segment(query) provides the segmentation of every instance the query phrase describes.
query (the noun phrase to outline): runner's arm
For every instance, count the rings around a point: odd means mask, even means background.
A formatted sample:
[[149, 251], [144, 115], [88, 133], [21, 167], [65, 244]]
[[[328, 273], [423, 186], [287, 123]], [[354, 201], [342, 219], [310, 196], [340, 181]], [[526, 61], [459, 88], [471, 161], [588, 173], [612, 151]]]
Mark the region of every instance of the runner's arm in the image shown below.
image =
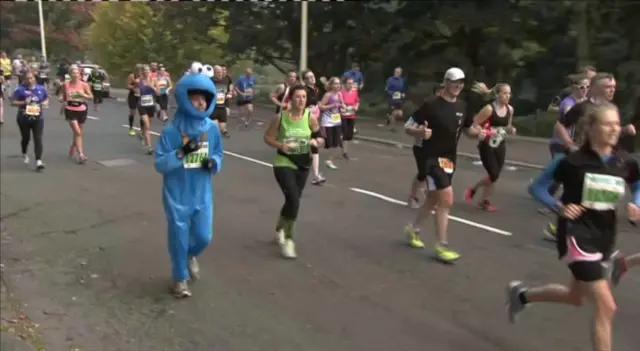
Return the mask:
[[167, 174], [175, 170], [183, 167], [182, 157], [177, 156], [180, 149], [172, 147], [169, 133], [177, 133], [176, 129], [165, 129], [161, 134], [159, 140], [156, 145], [154, 156], [154, 166], [157, 172], [163, 174]]
[[322, 111], [328, 110], [334, 108], [334, 104], [328, 104], [329, 97], [329, 93], [325, 93], [323, 97], [319, 103], [318, 104], [319, 109]]
[[562, 162], [565, 156], [563, 155], [554, 158], [548, 166], [536, 177], [528, 188], [528, 192], [534, 199], [552, 209], [557, 209], [561, 204], [558, 199], [551, 195], [548, 190], [551, 185], [558, 181], [558, 175], [564, 173], [557, 170], [562, 167], [562, 165], [567, 163]]
[[415, 137], [422, 137], [425, 135], [424, 126], [425, 122], [428, 122], [429, 117], [428, 108], [428, 102], [426, 102], [417, 109], [410, 117], [404, 126], [405, 132], [409, 135]]
[[90, 86], [88, 83], [84, 83], [84, 94], [86, 99], [93, 99], [93, 94], [91, 90]]
[[317, 118], [311, 117], [309, 119], [309, 124], [312, 132], [311, 136], [313, 141], [314, 139], [316, 143], [316, 147], [320, 148], [324, 146], [325, 141], [321, 131], [320, 128]]
[[12, 96], [11, 99], [11, 105], [14, 106], [25, 106], [26, 104], [26, 97], [22, 88], [19, 88], [14, 91]]
[[222, 140], [222, 136], [219, 129], [219, 127], [216, 123], [215, 127], [210, 129], [208, 133], [211, 146], [212, 150], [211, 155], [211, 159], [215, 161], [215, 166], [212, 170], [212, 174], [216, 174], [221, 171], [222, 164], [224, 157], [223, 145]]
[[285, 90], [285, 88], [284, 84], [278, 84], [272, 92], [270, 97], [272, 102], [276, 105], [282, 107], [283, 105], [278, 99], [278, 95], [282, 94]]
[[127, 85], [129, 89], [134, 89], [135, 87], [135, 81], [134, 76], [130, 74], [128, 77], [128, 81]]
[[493, 112], [493, 107], [489, 104], [483, 108], [474, 116], [473, 121], [472, 127], [475, 128], [480, 128], [480, 126], [486, 122], [490, 117], [492, 112]]
[[268, 127], [265, 131], [264, 138], [263, 138], [266, 144], [274, 148], [281, 150], [285, 148], [285, 144], [281, 143], [277, 140], [278, 129], [280, 124], [281, 114], [277, 114], [279, 115], [273, 117], [269, 123]]

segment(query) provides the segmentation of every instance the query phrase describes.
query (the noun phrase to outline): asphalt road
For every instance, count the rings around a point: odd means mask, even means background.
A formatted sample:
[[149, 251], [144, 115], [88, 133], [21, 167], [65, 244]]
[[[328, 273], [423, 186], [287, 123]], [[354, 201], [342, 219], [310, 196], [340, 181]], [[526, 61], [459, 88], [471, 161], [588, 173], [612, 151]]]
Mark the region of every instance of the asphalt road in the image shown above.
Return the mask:
[[[494, 201], [501, 211], [487, 214], [459, 202], [452, 213], [455, 218], [450, 226], [451, 244], [464, 255], [453, 267], [434, 262], [429, 250], [409, 249], [401, 231], [414, 212], [402, 205], [415, 166], [408, 150], [360, 142], [351, 149], [352, 161], [338, 161], [339, 171], [323, 170], [329, 181], [322, 187], [306, 187], [297, 232], [298, 260], [282, 260], [272, 240], [275, 221], [283, 200], [268, 165], [274, 154], [262, 141], [263, 124], [248, 132], [235, 131], [235, 120], [231, 121], [232, 138], [225, 141], [226, 154], [221, 174], [214, 178], [215, 196], [214, 242], [200, 259], [202, 279], [193, 285], [193, 298], [177, 301], [168, 294], [169, 266], [166, 244], [166, 226], [161, 203], [161, 179], [137, 139], [126, 134], [126, 106], [111, 99], [86, 123], [85, 150], [90, 162], [82, 167], [70, 162], [66, 156], [71, 135], [55, 104], [47, 111], [45, 131], [45, 173], [37, 174], [21, 162], [17, 128], [8, 121], [1, 129], [1, 197], [3, 282], [33, 322], [47, 350], [78, 350], [363, 351], [410, 351], [422, 349], [451, 351], [583, 351], [589, 349], [589, 310], [547, 305], [532, 306], [515, 326], [508, 324], [503, 308], [505, 283], [517, 277], [531, 284], [568, 281], [568, 271], [556, 258], [554, 247], [540, 239], [545, 217], [535, 214], [536, 205], [529, 199], [525, 188], [535, 171], [524, 168], [504, 172]], [[635, 351], [640, 342], [637, 326], [640, 319], [640, 277], [633, 271], [615, 292], [619, 308], [615, 325], [616, 351]], [[485, 176], [482, 168], [463, 158], [459, 163], [455, 181], [456, 195], [460, 199], [463, 187]], [[619, 247], [628, 252], [640, 252], [640, 233], [624, 222]], [[425, 227], [425, 239], [430, 239], [431, 227]], [[160, 122], [153, 127], [159, 133]]]

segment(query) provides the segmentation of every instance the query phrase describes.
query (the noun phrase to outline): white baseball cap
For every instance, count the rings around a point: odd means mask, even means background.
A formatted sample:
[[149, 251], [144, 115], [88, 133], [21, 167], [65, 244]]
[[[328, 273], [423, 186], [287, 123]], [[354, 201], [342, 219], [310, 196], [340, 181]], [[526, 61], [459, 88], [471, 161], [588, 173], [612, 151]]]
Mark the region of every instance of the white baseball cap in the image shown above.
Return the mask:
[[453, 68], [448, 69], [445, 74], [444, 76], [444, 80], [448, 80], [453, 81], [460, 80], [465, 78], [465, 74], [464, 73], [461, 69], [456, 67], [451, 67]]

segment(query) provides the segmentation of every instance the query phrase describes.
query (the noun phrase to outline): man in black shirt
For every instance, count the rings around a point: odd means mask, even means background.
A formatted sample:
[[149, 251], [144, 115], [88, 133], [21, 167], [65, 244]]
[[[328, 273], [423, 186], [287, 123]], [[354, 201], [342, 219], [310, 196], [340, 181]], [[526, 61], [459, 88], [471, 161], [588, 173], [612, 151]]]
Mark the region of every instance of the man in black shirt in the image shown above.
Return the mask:
[[473, 116], [466, 115], [466, 102], [457, 99], [464, 86], [465, 74], [460, 68], [450, 68], [444, 75], [444, 86], [440, 94], [427, 100], [411, 117], [413, 125], [404, 129], [411, 135], [423, 138], [420, 154], [416, 158], [424, 163], [425, 174], [418, 176], [426, 178], [417, 181], [427, 181], [428, 194], [427, 198], [414, 221], [405, 227], [405, 232], [412, 247], [422, 248], [424, 246], [419, 236], [421, 225], [429, 216], [435, 205], [436, 225], [436, 235], [439, 241], [435, 247], [437, 258], [445, 262], [452, 262], [461, 257], [458, 253], [448, 248], [447, 235], [448, 216], [453, 202], [452, 180], [456, 165], [457, 145], [462, 132], [466, 130], [468, 135], [484, 138], [485, 130], [472, 128]]

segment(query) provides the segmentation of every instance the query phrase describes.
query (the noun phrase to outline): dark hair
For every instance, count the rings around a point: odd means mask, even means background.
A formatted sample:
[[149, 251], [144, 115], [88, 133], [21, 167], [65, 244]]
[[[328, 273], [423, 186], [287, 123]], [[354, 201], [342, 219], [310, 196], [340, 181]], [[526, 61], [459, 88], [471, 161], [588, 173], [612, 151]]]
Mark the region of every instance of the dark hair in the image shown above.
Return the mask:
[[300, 73], [302, 79], [306, 79], [306, 77], [309, 73], [313, 73], [312, 70], [308, 69], [304, 70]]
[[289, 88], [289, 92], [288, 95], [289, 101], [293, 101], [293, 97], [296, 91], [300, 91], [301, 90], [306, 92], [306, 90], [305, 86], [298, 84], [295, 85]]
[[219, 66], [222, 68], [227, 68], [226, 64], [220, 64]]

